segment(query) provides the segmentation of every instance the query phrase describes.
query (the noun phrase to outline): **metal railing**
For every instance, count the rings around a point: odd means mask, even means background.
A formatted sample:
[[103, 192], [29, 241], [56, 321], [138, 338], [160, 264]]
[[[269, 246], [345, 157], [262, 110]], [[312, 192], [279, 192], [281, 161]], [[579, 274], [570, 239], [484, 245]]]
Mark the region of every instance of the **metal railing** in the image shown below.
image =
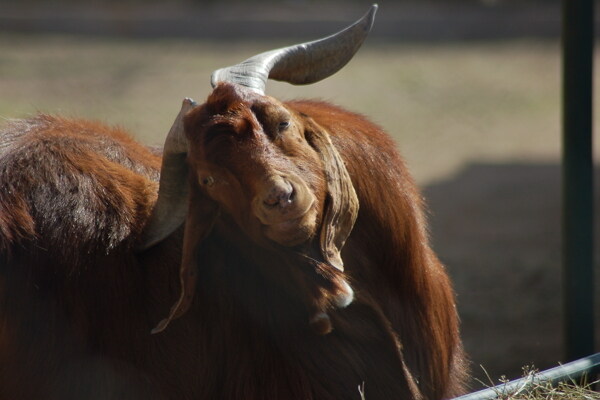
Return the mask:
[[593, 376], [600, 372], [600, 353], [595, 354], [542, 372], [529, 375], [523, 378], [505, 383], [489, 388], [469, 394], [458, 397], [452, 400], [490, 400], [498, 398], [507, 398], [509, 395], [526, 392], [535, 383], [549, 382], [555, 384], [562, 382], [576, 382], [581, 378], [585, 376]]

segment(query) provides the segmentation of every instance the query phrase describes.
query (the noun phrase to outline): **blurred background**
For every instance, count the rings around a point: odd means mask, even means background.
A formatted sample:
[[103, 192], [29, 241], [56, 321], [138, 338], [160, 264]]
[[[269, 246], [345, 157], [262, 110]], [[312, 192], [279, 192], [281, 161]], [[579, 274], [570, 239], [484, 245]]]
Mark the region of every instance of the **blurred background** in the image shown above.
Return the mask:
[[[429, 203], [431, 241], [454, 280], [466, 349], [470, 355], [474, 376], [490, 385], [482, 366], [496, 383], [499, 376], [518, 377], [526, 364], [545, 369], [563, 361], [561, 321], [560, 214], [560, 2], [555, 0], [437, 0], [415, 2], [382, 0], [373, 32], [352, 62], [335, 76], [311, 86], [296, 87], [271, 81], [266, 92], [281, 99], [321, 98], [369, 116], [392, 134]], [[242, 60], [263, 51], [336, 32], [367, 11], [370, 1], [221, 1], [65, 0], [61, 1], [1, 0], [0, 5], [0, 119], [22, 118], [40, 112], [87, 118], [125, 127], [147, 144], [161, 144], [180, 106], [181, 98], [188, 96], [202, 102], [210, 91], [209, 77], [213, 70]], [[473, 379], [473, 390], [483, 385]]]

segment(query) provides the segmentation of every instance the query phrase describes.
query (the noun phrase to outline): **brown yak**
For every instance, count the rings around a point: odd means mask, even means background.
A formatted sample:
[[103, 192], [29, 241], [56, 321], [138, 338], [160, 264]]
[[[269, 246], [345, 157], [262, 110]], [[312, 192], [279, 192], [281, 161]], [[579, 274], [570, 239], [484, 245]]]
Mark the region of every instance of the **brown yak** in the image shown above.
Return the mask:
[[162, 156], [133, 141], [125, 132], [96, 123], [42, 115], [26, 120], [9, 122], [0, 135], [0, 399], [138, 399], [359, 399], [362, 385], [367, 399], [442, 399], [461, 393], [465, 372], [453, 294], [446, 272], [428, 245], [421, 197], [388, 135], [363, 117], [323, 102], [295, 101], [284, 103], [263, 94], [267, 77], [299, 84], [322, 80], [346, 64], [360, 46], [372, 24], [375, 8], [348, 29], [325, 39], [264, 53], [213, 74], [213, 91], [201, 106], [187, 98], [167, 138]]

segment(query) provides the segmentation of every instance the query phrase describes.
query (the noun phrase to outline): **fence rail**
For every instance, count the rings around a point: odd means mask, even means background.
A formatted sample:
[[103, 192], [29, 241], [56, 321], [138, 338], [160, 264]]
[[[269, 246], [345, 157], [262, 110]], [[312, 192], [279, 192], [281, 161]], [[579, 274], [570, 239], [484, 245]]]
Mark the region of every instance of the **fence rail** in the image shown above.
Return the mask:
[[526, 391], [533, 383], [548, 382], [554, 383], [576, 381], [585, 375], [590, 376], [600, 373], [600, 352], [596, 354], [541, 372], [526, 377], [493, 387], [458, 397], [452, 400], [488, 400], [495, 399], [499, 397], [503, 398], [518, 391]]

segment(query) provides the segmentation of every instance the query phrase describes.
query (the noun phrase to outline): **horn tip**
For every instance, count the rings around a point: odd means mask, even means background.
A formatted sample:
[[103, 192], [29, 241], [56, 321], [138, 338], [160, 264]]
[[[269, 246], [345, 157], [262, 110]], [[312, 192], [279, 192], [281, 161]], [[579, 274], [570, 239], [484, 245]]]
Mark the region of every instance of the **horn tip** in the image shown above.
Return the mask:
[[182, 107], [195, 107], [197, 104], [197, 102], [191, 98], [187, 97], [183, 99]]
[[170, 319], [168, 318], [164, 318], [166, 319], [161, 320], [157, 326], [152, 329], [150, 333], [153, 335], [157, 334], [165, 330], [170, 321]]
[[367, 13], [365, 17], [369, 22], [369, 31], [374, 23], [375, 15], [379, 7], [377, 3], [373, 3], [371, 7]]
[[213, 89], [217, 86], [218, 80], [219, 78], [218, 77], [221, 71], [221, 69], [218, 69], [211, 74], [211, 78], [210, 82], [211, 86]]

